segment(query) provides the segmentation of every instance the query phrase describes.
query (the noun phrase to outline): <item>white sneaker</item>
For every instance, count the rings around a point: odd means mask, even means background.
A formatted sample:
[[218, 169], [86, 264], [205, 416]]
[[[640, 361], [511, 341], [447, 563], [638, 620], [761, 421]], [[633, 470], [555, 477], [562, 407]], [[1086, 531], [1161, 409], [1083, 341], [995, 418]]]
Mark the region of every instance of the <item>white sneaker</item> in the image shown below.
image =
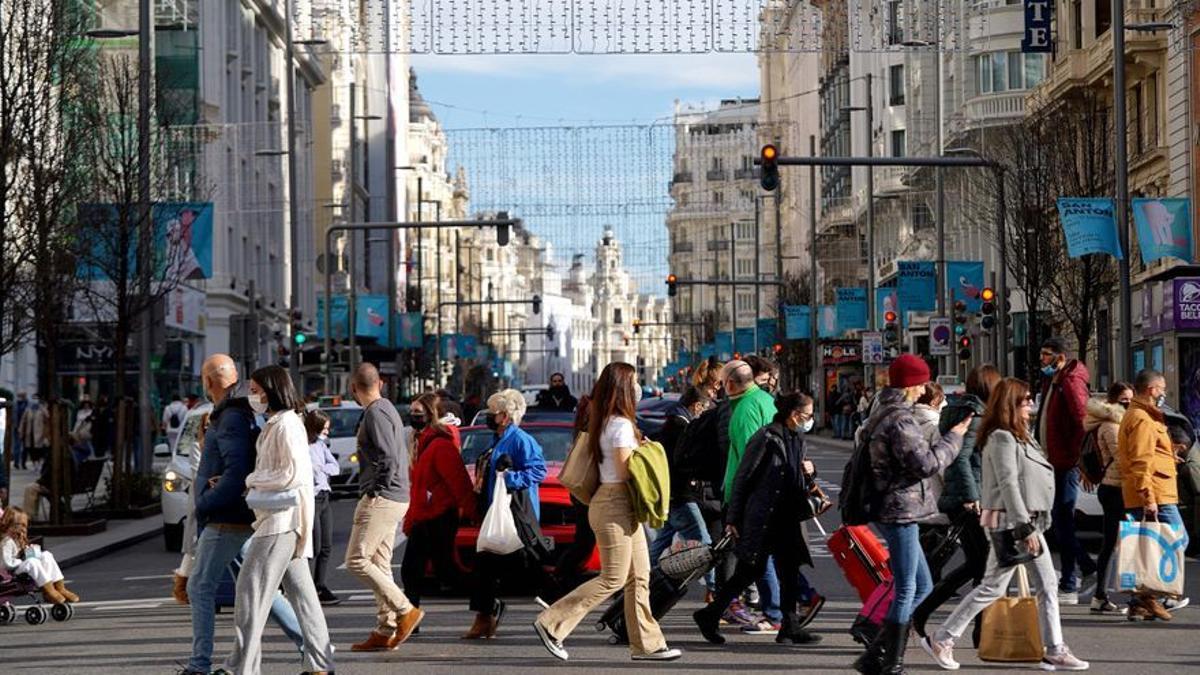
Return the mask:
[[1187, 597], [1183, 597], [1177, 600], [1175, 599], [1164, 599], [1161, 603], [1164, 608], [1168, 611], [1173, 612], [1186, 607], [1190, 604], [1190, 599]]
[[959, 670], [960, 664], [953, 659], [953, 642], [934, 642], [932, 638], [928, 636], [920, 639], [920, 643], [925, 652], [931, 657], [938, 666], [945, 670]]
[[1088, 670], [1090, 666], [1088, 662], [1080, 660], [1072, 654], [1068, 648], [1064, 645], [1056, 652], [1048, 650], [1041, 662], [1041, 669], [1048, 671], [1079, 671]]
[[543, 645], [550, 654], [561, 660], [566, 661], [569, 657], [567, 652], [561, 642], [552, 637], [540, 622], [536, 620], [532, 623]]
[[544, 610], [548, 610], [551, 606], [539, 596], [534, 596], [534, 602], [540, 607]]
[[1075, 591], [1064, 591], [1060, 590], [1058, 593], [1058, 601], [1059, 605], [1078, 605], [1079, 601], [1079, 593]]
[[1105, 614], [1124, 615], [1128, 613], [1128, 606], [1119, 606], [1106, 599], [1093, 597], [1090, 604], [1090, 612], [1096, 614]]
[[650, 661], [672, 661], [680, 658], [683, 653], [681, 649], [664, 647], [657, 651], [645, 654], [632, 654], [631, 659], [637, 661], [641, 660]]

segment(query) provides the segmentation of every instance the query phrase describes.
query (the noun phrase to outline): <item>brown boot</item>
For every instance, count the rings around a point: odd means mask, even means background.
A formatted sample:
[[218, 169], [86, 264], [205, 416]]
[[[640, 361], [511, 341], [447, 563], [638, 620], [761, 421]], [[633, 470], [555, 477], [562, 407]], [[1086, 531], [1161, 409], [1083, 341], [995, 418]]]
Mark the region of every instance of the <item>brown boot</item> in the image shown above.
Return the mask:
[[182, 605], [189, 605], [189, 598], [187, 592], [188, 577], [186, 577], [175, 574], [173, 577], [173, 590], [172, 595], [176, 602]]
[[1140, 597], [1141, 604], [1145, 610], [1155, 618], [1162, 621], [1170, 621], [1172, 616], [1161, 604], [1154, 596], [1148, 595], [1144, 595]]
[[52, 582], [41, 587], [41, 589], [44, 601], [51, 604], [60, 604], [64, 603], [66, 599], [58, 591]]
[[472, 625], [468, 632], [462, 635], [460, 639], [467, 640], [473, 640], [486, 639], [494, 636], [496, 628], [496, 621], [494, 617], [487, 613], [479, 612], [476, 616]]
[[394, 648], [406, 641], [422, 620], [424, 616], [424, 612], [419, 608], [414, 607], [404, 614], [400, 615], [397, 621], [397, 628], [395, 633], [389, 642], [389, 649]]
[[74, 603], [80, 600], [79, 596], [67, 589], [63, 580], [61, 580], [54, 583], [55, 588], [65, 599], [68, 602]]
[[355, 652], [386, 651], [392, 649], [390, 645], [391, 637], [373, 631], [365, 641], [352, 645], [351, 650]]

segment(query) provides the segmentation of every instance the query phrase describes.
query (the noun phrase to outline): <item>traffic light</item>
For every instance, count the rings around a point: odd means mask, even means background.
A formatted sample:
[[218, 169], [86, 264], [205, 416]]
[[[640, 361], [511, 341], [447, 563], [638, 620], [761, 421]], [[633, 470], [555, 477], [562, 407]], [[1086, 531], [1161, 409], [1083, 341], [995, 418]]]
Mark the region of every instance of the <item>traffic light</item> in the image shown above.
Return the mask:
[[[498, 245], [504, 247], [509, 243], [510, 237], [510, 228], [509, 224], [506, 223], [497, 225], [496, 236]], [[508, 212], [502, 211], [497, 213], [497, 218], [501, 220], [507, 220], [509, 216]]]
[[953, 305], [954, 315], [954, 331], [956, 336], [960, 337], [964, 336], [967, 330], [967, 323], [969, 319], [967, 312], [967, 307], [965, 301], [959, 300]]
[[666, 281], [668, 292], [668, 296], [673, 297], [677, 296], [677, 277], [673, 274], [668, 274]]
[[541, 311], [541, 305], [542, 301], [540, 295], [535, 294], [532, 299], [532, 310], [534, 315], [539, 315]]
[[776, 146], [772, 144], [766, 144], [761, 151], [761, 163], [760, 182], [762, 189], [768, 192], [772, 192], [778, 189], [780, 182], [778, 163], [778, 150]]
[[784, 348], [781, 343], [775, 343], [772, 348], [773, 353], [777, 356], [782, 353]]
[[635, 318], [632, 323], [633, 327], [634, 334], [640, 334], [641, 321]]
[[971, 357], [971, 338], [967, 335], [962, 335], [958, 340], [959, 347], [958, 356], [961, 361], [968, 361]]
[[303, 315], [301, 310], [291, 310], [291, 333], [294, 344], [298, 347], [302, 347], [307, 341], [307, 337], [303, 327]]
[[899, 354], [901, 341], [900, 328], [898, 321], [899, 317], [897, 312], [888, 310], [884, 315], [883, 347], [891, 359]]
[[983, 289], [980, 296], [982, 301], [980, 325], [983, 330], [989, 331], [996, 326], [996, 313], [997, 307], [995, 301], [995, 292], [991, 287]]

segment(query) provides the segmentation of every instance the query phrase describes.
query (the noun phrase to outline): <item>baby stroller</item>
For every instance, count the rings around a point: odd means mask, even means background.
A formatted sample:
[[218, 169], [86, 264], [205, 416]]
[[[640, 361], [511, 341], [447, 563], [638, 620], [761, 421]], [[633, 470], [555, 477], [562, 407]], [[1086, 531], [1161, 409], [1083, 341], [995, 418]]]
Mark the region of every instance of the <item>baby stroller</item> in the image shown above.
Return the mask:
[[49, 617], [59, 622], [69, 621], [73, 616], [73, 607], [67, 602], [52, 605], [48, 610], [40, 603], [39, 590], [32, 578], [27, 575], [13, 575], [9, 570], [0, 570], [0, 626], [16, 622], [18, 612], [12, 602], [28, 597], [33, 603], [24, 611], [25, 621], [31, 625], [44, 624]]

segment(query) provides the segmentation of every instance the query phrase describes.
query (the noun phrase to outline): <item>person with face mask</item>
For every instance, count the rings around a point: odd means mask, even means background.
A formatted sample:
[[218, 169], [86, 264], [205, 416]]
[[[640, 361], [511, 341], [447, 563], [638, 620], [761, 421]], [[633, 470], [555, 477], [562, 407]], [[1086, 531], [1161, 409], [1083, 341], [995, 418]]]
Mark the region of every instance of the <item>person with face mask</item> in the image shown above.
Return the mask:
[[329, 440], [330, 418], [318, 408], [305, 413], [304, 420], [313, 470], [315, 513], [313, 528], [314, 555], [312, 561], [311, 570], [321, 604], [327, 606], [339, 605], [341, 601], [328, 587], [325, 581], [332, 548], [332, 514], [330, 478], [339, 475], [340, 467], [337, 460], [330, 451]]
[[780, 585], [781, 626], [776, 637], [776, 642], [802, 645], [818, 643], [821, 637], [804, 630], [800, 608], [814, 593], [798, 570], [801, 564], [813, 565], [802, 524], [802, 508], [815, 475], [815, 466], [807, 459], [803, 435], [813, 426], [813, 400], [803, 393], [789, 393], [776, 400], [776, 412], [771, 422], [752, 436], [731, 483], [726, 521], [726, 533], [736, 538], [737, 565], [732, 577], [720, 589], [712, 601], [692, 616], [705, 639], [719, 645], [725, 641], [719, 632], [719, 622], [722, 612], [743, 588], [761, 578], [769, 559], [773, 559]]
[[1127, 614], [1127, 609], [1110, 602], [1108, 598], [1107, 569], [1117, 545], [1120, 521], [1124, 518], [1125, 508], [1123, 499], [1120, 466], [1116, 459], [1118, 451], [1118, 433], [1121, 421], [1133, 398], [1133, 387], [1129, 383], [1118, 381], [1109, 386], [1106, 398], [1092, 398], [1088, 400], [1085, 430], [1089, 433], [1095, 431], [1096, 444], [1105, 470], [1100, 486], [1088, 486], [1095, 489], [1103, 511], [1103, 521], [1102, 530], [1104, 538], [1098, 560], [1098, 576], [1097, 587], [1092, 599], [1090, 611], [1096, 614]]
[[550, 375], [548, 388], [538, 393], [535, 405], [539, 410], [570, 412], [574, 412], [578, 403], [577, 399], [572, 395], [566, 383], [564, 374], [559, 371]]
[[[1042, 343], [1040, 354], [1042, 370], [1041, 403], [1034, 426], [1037, 437], [1055, 471], [1055, 501], [1052, 518], [1060, 559], [1059, 603], [1066, 605], [1077, 605], [1079, 592], [1096, 575], [1097, 565], [1088, 554], [1076, 536], [1075, 509], [1081, 482], [1078, 467], [1085, 431], [1087, 401], [1090, 396], [1088, 368], [1081, 360], [1068, 358], [1065, 340], [1052, 336]], [[1076, 578], [1077, 564], [1083, 578]]]
[[422, 593], [430, 585], [425, 572], [431, 561], [433, 570], [445, 585], [458, 586], [457, 565], [454, 561], [454, 544], [460, 518], [474, 516], [475, 504], [471, 481], [461, 457], [461, 442], [458, 428], [447, 423], [443, 400], [437, 394], [427, 393], [415, 399], [410, 409], [410, 421], [415, 437], [416, 455], [412, 470], [411, 491], [413, 498], [403, 524], [403, 531], [408, 537], [401, 573], [406, 595], [414, 606], [420, 606]]

